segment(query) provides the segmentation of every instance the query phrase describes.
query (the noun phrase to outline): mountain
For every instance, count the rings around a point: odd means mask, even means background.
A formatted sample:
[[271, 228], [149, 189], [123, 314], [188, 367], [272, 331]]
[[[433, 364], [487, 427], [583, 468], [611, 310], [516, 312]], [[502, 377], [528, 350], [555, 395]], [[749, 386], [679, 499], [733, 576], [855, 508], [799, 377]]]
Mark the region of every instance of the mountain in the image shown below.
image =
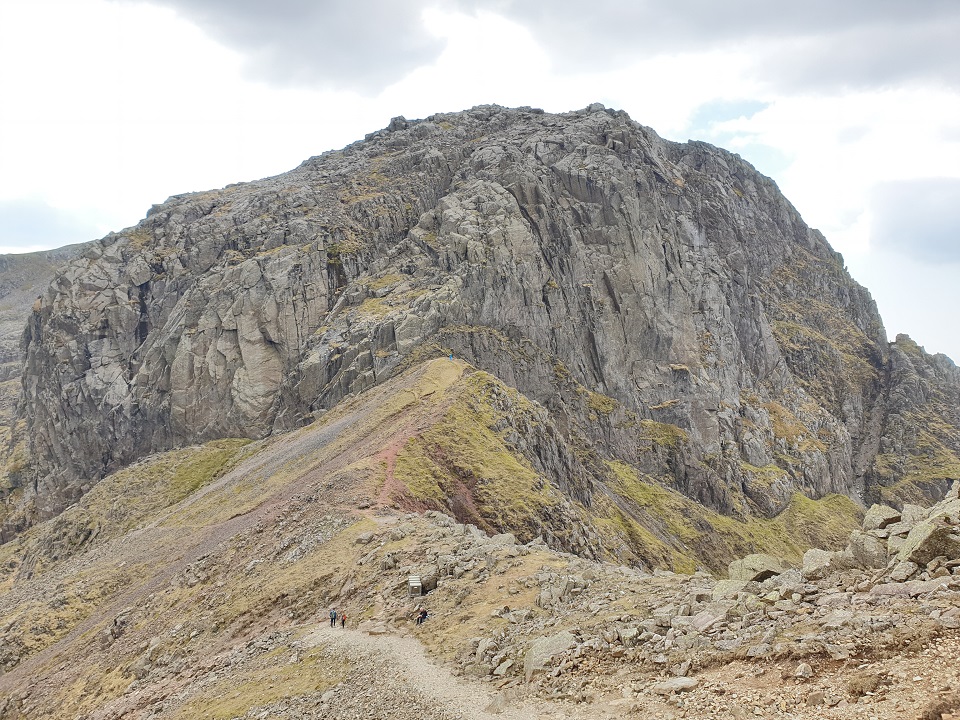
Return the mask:
[[[27, 325], [21, 407], [29, 458], [7, 508], [6, 535], [65, 509], [102, 477], [153, 453], [221, 438], [260, 438], [302, 426], [358, 393], [375, 392], [384, 381], [433, 357], [451, 356], [481, 371], [463, 389], [462, 413], [433, 435], [412, 435], [391, 461], [407, 469], [406, 506], [444, 510], [494, 531], [509, 530], [520, 515], [532, 518], [522, 537], [544, 534], [555, 547], [653, 565], [716, 567], [759, 545], [775, 543], [798, 558], [809, 538], [779, 529], [760, 539], [750, 524], [800, 516], [812, 536], [841, 541], [865, 502], [935, 501], [960, 474], [960, 375], [948, 358], [928, 355], [905, 336], [888, 343], [874, 303], [819, 232], [809, 229], [772, 182], [735, 155], [702, 143], [672, 144], [619, 112], [596, 106], [560, 115], [490, 106], [408, 122], [402, 118], [341, 151], [326, 153], [281, 176], [169, 200], [153, 208], [138, 226], [96, 241], [60, 271], [32, 311]], [[525, 497], [502, 496], [524, 512], [499, 515], [496, 497], [481, 502], [498, 472], [513, 487], [548, 488], [565, 510]]]
[[[274, 178], [168, 199], [136, 226], [60, 255], [0, 262], [7, 432], [0, 509], [0, 720], [413, 718], [642, 717], [948, 717], [960, 709], [960, 609], [960, 372], [949, 358], [928, 354], [906, 335], [888, 342], [875, 306], [819, 232], [809, 229], [774, 184], [737, 156], [703, 143], [669, 143], [620, 112], [593, 106], [565, 114], [487, 106], [415, 121], [395, 118], [388, 128]], [[331, 607], [348, 616], [343, 629], [328, 624]], [[409, 595], [410, 576], [418, 577], [425, 595]]]

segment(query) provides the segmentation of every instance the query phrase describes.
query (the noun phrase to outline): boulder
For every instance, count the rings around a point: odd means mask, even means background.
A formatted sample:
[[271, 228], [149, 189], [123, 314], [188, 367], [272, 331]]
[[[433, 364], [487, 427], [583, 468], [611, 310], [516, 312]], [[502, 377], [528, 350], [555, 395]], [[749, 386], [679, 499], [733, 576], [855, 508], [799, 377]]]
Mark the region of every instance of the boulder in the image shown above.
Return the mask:
[[620, 642], [626, 647], [632, 647], [636, 645], [639, 632], [637, 628], [620, 628], [618, 631], [618, 637]]
[[759, 593], [760, 587], [758, 583], [732, 579], [730, 580], [721, 580], [717, 582], [712, 591], [712, 601], [717, 601], [730, 598], [735, 598], [739, 593], [744, 592], [754, 594]]
[[874, 504], [868, 510], [865, 515], [862, 525], [862, 529], [867, 532], [873, 530], [884, 529], [889, 525], [900, 521], [902, 516], [900, 512], [893, 508], [886, 505]]
[[902, 520], [888, 525], [886, 529], [890, 538], [898, 536], [906, 536], [916, 523], [914, 522]]
[[675, 677], [655, 684], [650, 688], [655, 694], [664, 695], [669, 695], [679, 692], [686, 692], [692, 690], [699, 685], [697, 678], [683, 677]]
[[918, 505], [908, 503], [903, 505], [902, 516], [902, 521], [915, 524], [927, 518], [929, 511], [928, 509]]
[[747, 582], [754, 581], [760, 582], [783, 572], [787, 569], [778, 558], [766, 554], [753, 554], [730, 563], [728, 567], [729, 579]]
[[927, 519], [932, 520], [943, 519], [949, 524], [955, 525], [960, 523], [960, 500], [956, 499], [947, 499], [931, 508]]
[[821, 579], [833, 572], [843, 569], [844, 564], [841, 553], [812, 548], [803, 555], [802, 572], [803, 578], [807, 580], [814, 580]]
[[704, 610], [691, 617], [690, 622], [690, 626], [699, 632], [704, 632], [708, 630], [716, 624], [724, 619], [725, 615], [721, 613], [712, 612], [708, 610]]
[[844, 559], [849, 561], [850, 566], [869, 569], [885, 567], [887, 564], [888, 556], [886, 544], [878, 538], [861, 531], [853, 531], [850, 536], [847, 548], [844, 552]]
[[909, 579], [918, 571], [919, 567], [916, 563], [908, 561], [904, 561], [902, 562], [898, 562], [889, 575], [890, 579], [895, 582], [904, 582]]
[[552, 658], [558, 654], [573, 647], [578, 643], [576, 637], [568, 631], [562, 631], [554, 635], [536, 640], [525, 653], [523, 666], [525, 677], [528, 683], [533, 675], [547, 669]]
[[909, 561], [922, 566], [939, 556], [944, 556], [951, 560], [960, 557], [960, 535], [954, 527], [946, 524], [941, 520], [922, 520], [915, 525], [900, 548], [897, 557], [898, 562]]
[[383, 635], [388, 632], [386, 627], [383, 623], [370, 620], [362, 622], [358, 627], [358, 630], [369, 635]]

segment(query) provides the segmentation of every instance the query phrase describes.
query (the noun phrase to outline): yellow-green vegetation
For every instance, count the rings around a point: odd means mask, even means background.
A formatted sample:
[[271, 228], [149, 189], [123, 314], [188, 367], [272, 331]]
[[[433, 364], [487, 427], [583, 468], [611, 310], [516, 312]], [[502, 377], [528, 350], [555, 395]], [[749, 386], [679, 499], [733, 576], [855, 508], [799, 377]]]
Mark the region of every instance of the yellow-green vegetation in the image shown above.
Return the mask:
[[342, 681], [349, 670], [347, 666], [334, 667], [320, 650], [314, 649], [305, 653], [297, 663], [291, 663], [289, 652], [281, 649], [270, 652], [251, 661], [244, 667], [205, 687], [202, 692], [180, 706], [172, 717], [178, 720], [224, 720], [245, 716], [249, 711], [286, 698], [293, 698], [314, 693], [321, 693]]
[[372, 297], [364, 299], [355, 311], [359, 317], [381, 319], [394, 310], [408, 308], [413, 301], [427, 293], [426, 289], [413, 289], [402, 292], [394, 292], [381, 297]]
[[251, 442], [247, 439], [224, 439], [209, 442], [194, 452], [182, 451], [187, 455], [186, 459], [176, 465], [169, 483], [169, 500], [171, 504], [179, 501], [205, 485], [233, 466], [239, 458], [241, 449]]
[[378, 298], [366, 298], [357, 308], [357, 313], [364, 316], [379, 318], [388, 314], [392, 308], [384, 299]]
[[128, 239], [130, 247], [138, 251], [146, 248], [153, 243], [154, 239], [152, 232], [146, 228], [140, 226], [136, 226], [123, 232], [122, 235]]
[[111, 700], [122, 695], [134, 680], [134, 676], [122, 667], [105, 667], [99, 664], [88, 667], [84, 678], [77, 680], [64, 689], [57, 706], [58, 716], [63, 717], [82, 717]]
[[5, 648], [0, 649], [0, 663], [6, 662], [4, 649], [14, 651], [19, 659], [24, 659], [48, 647], [66, 635], [79, 623], [87, 618], [114, 595], [118, 590], [129, 586], [132, 580], [143, 568], [100, 565], [94, 569], [71, 575], [69, 583], [61, 583], [54, 598], [39, 597], [23, 600], [15, 605], [10, 612], [0, 616], [0, 626], [6, 626], [5, 639]]
[[430, 457], [429, 451], [421, 438], [415, 437], [408, 441], [396, 458], [393, 471], [396, 478], [400, 479], [404, 490], [413, 500], [424, 503], [433, 508], [445, 509], [446, 494], [443, 488], [444, 482], [447, 478], [447, 472]]
[[[863, 510], [847, 496], [836, 494], [829, 494], [818, 500], [811, 499], [798, 492], [793, 495], [786, 509], [772, 520], [781, 524], [789, 540], [796, 544], [800, 553], [811, 547], [834, 549], [843, 547], [847, 541], [850, 531], [860, 526], [863, 516]], [[796, 562], [799, 558], [794, 555], [786, 558]]]
[[761, 467], [755, 466], [741, 460], [740, 465], [751, 485], [760, 485], [764, 487], [769, 487], [778, 481], [785, 479], [789, 477], [784, 469], [776, 465], [771, 464]]
[[[164, 508], [174, 505], [228, 470], [242, 458], [244, 449], [251, 441], [245, 439], [214, 440], [203, 446], [185, 448], [158, 455], [117, 472], [101, 481], [81, 500], [80, 505], [92, 518], [103, 517], [109, 519], [111, 527], [103, 529], [115, 536], [129, 529]], [[117, 498], [124, 498], [122, 503], [117, 503]]]
[[[650, 518], [643, 505], [640, 512], [630, 512], [631, 498], [625, 496], [623, 486], [614, 488], [611, 494], [616, 496], [617, 500], [606, 495], [597, 494], [592, 504], [593, 522], [604, 539], [606, 547], [613, 548], [617, 561], [631, 564], [639, 560], [653, 567], [668, 568], [677, 572], [693, 573], [696, 569], [696, 560], [688, 554], [663, 539], [641, 523], [641, 519], [653, 526], [659, 525], [656, 518]], [[622, 472], [628, 483], [633, 476], [630, 467], [616, 462], [610, 465], [619, 478]]]
[[53, 562], [71, 557], [89, 541], [101, 542], [120, 536], [182, 500], [232, 468], [244, 456], [244, 449], [251, 441], [244, 439], [224, 439], [210, 442], [203, 446], [185, 448], [156, 455], [104, 478], [75, 504], [48, 523], [31, 529], [20, 540], [25, 557], [39, 558], [32, 574], [39, 575]]
[[898, 348], [907, 354], [920, 359], [924, 353], [923, 349], [913, 339], [906, 335], [902, 334], [896, 336], [896, 344]]
[[[315, 458], [305, 457], [265, 472], [260, 469], [232, 480], [223, 494], [207, 494], [200, 492], [189, 498], [187, 502], [173, 508], [171, 512], [159, 521], [159, 527], [198, 527], [223, 521], [235, 516], [248, 512], [261, 503], [271, 493], [288, 482], [305, 467], [317, 462]], [[257, 443], [257, 450], [262, 449], [267, 443]], [[230, 499], [225, 503], [224, 493]]]
[[640, 421], [640, 427], [638, 439], [642, 442], [649, 442], [659, 446], [675, 448], [681, 444], [687, 442], [688, 436], [685, 430], [673, 424], [657, 422], [652, 420], [644, 419]]
[[589, 408], [595, 412], [607, 415], [611, 413], [617, 408], [618, 404], [614, 398], [595, 392], [589, 392], [587, 403]]
[[822, 441], [813, 435], [792, 412], [778, 402], [771, 401], [763, 404], [769, 415], [774, 436], [785, 441], [790, 447], [800, 452], [807, 452], [813, 450], [824, 452], [826, 448]]
[[443, 416], [402, 449], [397, 458], [393, 476], [417, 499], [435, 498], [438, 490], [444, 494], [447, 511], [452, 511], [463, 519], [491, 530], [514, 530], [520, 537], [532, 535], [531, 519], [550, 509], [559, 500], [546, 479], [536, 473], [525, 458], [505, 441], [506, 432], [493, 430], [506, 418], [511, 420], [503, 425], [515, 427], [524, 421], [533, 422], [533, 406], [524, 396], [487, 373], [478, 371], [470, 374], [448, 391], [447, 408]]
[[[949, 483], [960, 478], [960, 461], [955, 453], [927, 433], [921, 430], [921, 445], [919, 454], [904, 455], [898, 464], [894, 455], [884, 454], [878, 455], [874, 468], [878, 475], [888, 478], [892, 477], [896, 478], [892, 484], [880, 488], [881, 501], [885, 503], [900, 503], [907, 502], [926, 505], [933, 499], [940, 496]], [[929, 443], [922, 442], [927, 438]]]
[[773, 320], [772, 330], [789, 363], [794, 356], [806, 358], [803, 364], [791, 368], [802, 386], [827, 408], [837, 408], [841, 397], [852, 390], [866, 390], [878, 380], [879, 370], [873, 359], [878, 350], [874, 343], [856, 323], [842, 304], [830, 302], [812, 292], [801, 296], [783, 296], [783, 288], [816, 287], [827, 279], [835, 285], [844, 286], [850, 283], [841, 264], [834, 260], [821, 258], [797, 246], [789, 264], [782, 265], [770, 278], [766, 287], [766, 303]]
[[960, 431], [947, 420], [951, 415], [951, 409], [948, 404], [934, 397], [919, 408], [904, 413], [899, 421], [906, 425], [904, 436], [914, 435], [916, 441], [903, 447], [899, 454], [881, 453], [876, 456], [873, 467], [873, 473], [881, 486], [879, 490], [882, 502], [895, 504], [907, 502], [926, 505], [940, 497], [951, 482], [960, 478], [960, 457], [953, 448], [960, 446]]
[[372, 290], [379, 290], [401, 282], [407, 279], [405, 276], [397, 274], [387, 274], [370, 280], [365, 284]]
[[558, 380], [567, 382], [572, 380], [572, 376], [568, 368], [563, 362], [556, 360], [553, 365], [554, 374]]
[[[859, 524], [863, 512], [848, 497], [832, 495], [814, 501], [798, 493], [794, 494], [785, 510], [772, 519], [756, 518], [740, 520], [714, 512], [679, 493], [641, 475], [633, 468], [621, 462], [610, 462], [608, 466], [613, 477], [610, 488], [650, 518], [649, 528], [671, 551], [670, 563], [675, 569], [688, 570], [692, 560], [721, 573], [730, 560], [754, 552], [768, 552], [793, 563], [798, 563], [806, 549], [812, 546], [834, 548], [843, 545], [851, 529]], [[657, 556], [663, 558], [663, 549], [643, 538], [637, 555], [653, 550], [654, 557], [643, 557], [656, 565]]]
[[340, 256], [348, 254], [354, 254], [360, 251], [363, 247], [363, 243], [347, 230], [344, 230], [346, 238], [327, 244], [324, 248], [329, 262], [340, 263]]

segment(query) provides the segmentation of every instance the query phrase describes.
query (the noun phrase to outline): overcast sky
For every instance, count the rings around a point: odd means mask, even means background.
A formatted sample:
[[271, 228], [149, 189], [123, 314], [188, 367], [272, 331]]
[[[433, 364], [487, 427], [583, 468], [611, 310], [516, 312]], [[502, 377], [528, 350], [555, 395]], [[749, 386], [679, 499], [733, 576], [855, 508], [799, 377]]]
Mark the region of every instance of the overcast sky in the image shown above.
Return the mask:
[[489, 103], [538, 106], [557, 113], [597, 102], [622, 110], [668, 139], [703, 139], [739, 153], [776, 181], [811, 226], [819, 228], [844, 256], [852, 273], [876, 298], [890, 337], [906, 331], [929, 351], [960, 357], [960, 180], [960, 1], [948, 0], [593, 0], [49, 0], [0, 0], [0, 253], [46, 248], [88, 240], [137, 223], [151, 205], [175, 194], [281, 173], [310, 156], [349, 144], [400, 115], [412, 118]]

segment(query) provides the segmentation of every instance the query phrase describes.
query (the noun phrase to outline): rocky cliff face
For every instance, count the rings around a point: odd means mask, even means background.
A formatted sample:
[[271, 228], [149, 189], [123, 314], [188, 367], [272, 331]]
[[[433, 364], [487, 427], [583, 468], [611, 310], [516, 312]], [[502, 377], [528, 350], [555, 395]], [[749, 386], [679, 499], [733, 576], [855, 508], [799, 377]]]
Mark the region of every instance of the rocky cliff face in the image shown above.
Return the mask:
[[[0, 525], [9, 506], [9, 496], [28, 478], [26, 435], [22, 422], [17, 428], [17, 406], [21, 388], [21, 377], [24, 365], [24, 356], [21, 345], [25, 318], [30, 314], [32, 306], [46, 289], [59, 267], [79, 253], [83, 246], [73, 245], [55, 250], [31, 253], [0, 255]], [[3, 531], [0, 527], [0, 542], [3, 538]]]
[[735, 155], [702, 143], [671, 144], [621, 113], [595, 106], [558, 116], [527, 108], [485, 107], [408, 122], [402, 119], [339, 152], [326, 153], [279, 177], [176, 198], [154, 207], [140, 225], [96, 242], [60, 271], [28, 320], [22, 403], [37, 484], [34, 505], [40, 517], [55, 514], [103, 475], [157, 450], [223, 437], [257, 437], [292, 428], [424, 359], [452, 353], [502, 380], [545, 409], [557, 434], [523, 448], [542, 472], [582, 505], [598, 501], [623, 464], [724, 514], [771, 516], [784, 509], [797, 491], [814, 498], [837, 492], [861, 500], [934, 499], [960, 471], [960, 374], [948, 358], [928, 356], [905, 336], [889, 346], [874, 303], [819, 232], [809, 229], [773, 183]]

